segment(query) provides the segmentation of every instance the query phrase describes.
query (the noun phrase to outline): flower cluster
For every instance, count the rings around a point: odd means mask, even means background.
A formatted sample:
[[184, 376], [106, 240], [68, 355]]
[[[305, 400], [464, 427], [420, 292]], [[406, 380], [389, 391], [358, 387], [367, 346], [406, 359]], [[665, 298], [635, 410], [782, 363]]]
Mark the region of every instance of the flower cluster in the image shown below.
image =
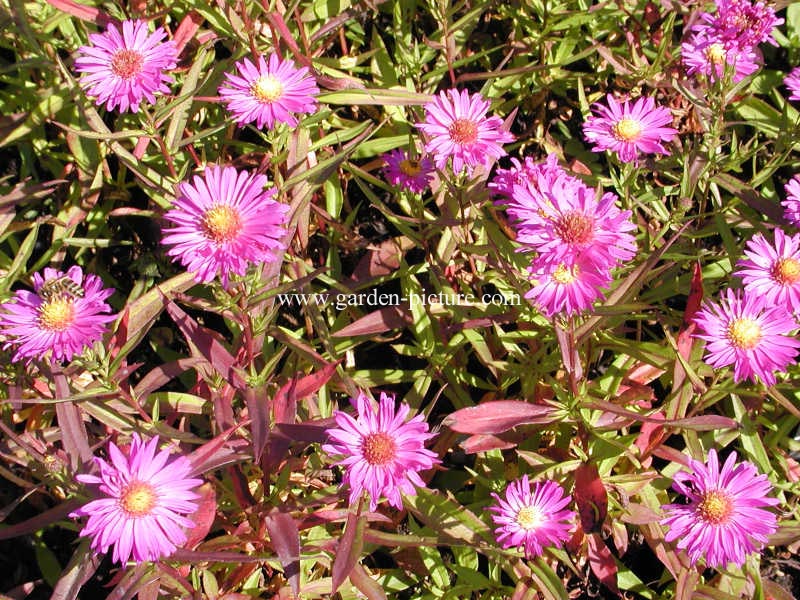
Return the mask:
[[693, 566], [703, 557], [708, 567], [724, 567], [731, 562], [740, 567], [744, 564], [748, 555], [758, 550], [777, 529], [777, 515], [764, 508], [779, 504], [779, 500], [768, 496], [771, 486], [766, 476], [759, 473], [754, 465], [748, 462], [736, 463], [736, 453], [732, 452], [721, 467], [715, 449], [710, 449], [706, 463], [689, 458], [689, 470], [676, 473], [673, 480], [673, 489], [688, 498], [689, 504], [669, 504], [662, 507], [667, 516], [660, 523], [670, 528], [665, 538], [669, 542], [677, 540], [677, 547], [686, 551]]
[[691, 34], [681, 47], [682, 58], [688, 75], [701, 74], [711, 80], [719, 80], [725, 77], [726, 71], [730, 72], [732, 82], [736, 83], [759, 69], [762, 59], [757, 45], [766, 42], [776, 45], [772, 30], [784, 20], [776, 17], [774, 8], [762, 1], [753, 2], [749, 0], [721, 0], [717, 5], [717, 10], [714, 14], [705, 12], [700, 14], [700, 23], [690, 28]]
[[635, 229], [630, 211], [621, 211], [615, 206], [616, 196], [610, 192], [602, 195], [560, 167], [552, 153], [543, 164], [535, 164], [527, 158], [523, 165], [517, 161], [512, 169], [500, 170], [489, 186], [493, 191], [506, 197], [497, 203], [504, 205], [517, 230], [517, 239], [522, 245], [521, 251], [533, 251], [537, 253], [528, 270], [535, 286], [525, 296], [533, 301], [548, 317], [556, 314], [571, 315], [583, 311], [602, 295], [602, 289], [610, 283], [612, 269], [636, 254], [635, 239], [629, 232]]

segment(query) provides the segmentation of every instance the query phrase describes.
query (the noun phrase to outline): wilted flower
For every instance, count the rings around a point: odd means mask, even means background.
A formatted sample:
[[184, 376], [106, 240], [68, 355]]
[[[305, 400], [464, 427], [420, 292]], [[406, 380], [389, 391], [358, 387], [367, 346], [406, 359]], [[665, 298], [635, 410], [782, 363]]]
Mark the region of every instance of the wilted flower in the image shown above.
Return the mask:
[[677, 547], [687, 552], [693, 566], [702, 557], [708, 567], [725, 567], [729, 562], [742, 567], [748, 555], [760, 549], [777, 527], [776, 514], [764, 508], [779, 504], [779, 499], [768, 497], [772, 487], [766, 475], [759, 474], [755, 466], [747, 461], [736, 465], [736, 452], [731, 452], [720, 470], [716, 450], [710, 449], [707, 464], [689, 458], [689, 471], [680, 471], [674, 475], [673, 489], [689, 498], [689, 504], [669, 504], [662, 507], [667, 515], [660, 523], [670, 528], [664, 539], [668, 542], [678, 540]]
[[783, 372], [795, 359], [800, 341], [789, 335], [797, 326], [789, 311], [783, 305], [768, 305], [762, 297], [727, 289], [719, 303], [706, 302], [693, 318], [700, 330], [695, 336], [707, 342], [704, 360], [715, 369], [731, 365], [734, 369], [734, 381], [739, 382], [745, 379], [755, 381], [756, 376], [767, 385], [773, 385], [776, 381], [775, 372]]
[[428, 157], [410, 158], [407, 151], [396, 149], [382, 156], [387, 165], [383, 171], [386, 180], [393, 185], [404, 188], [415, 193], [421, 193], [429, 186], [434, 168], [433, 164]]
[[9, 338], [3, 347], [17, 346], [13, 361], [24, 359], [43, 359], [49, 352], [56, 361], [68, 361], [101, 338], [107, 331], [106, 324], [117, 318], [110, 314], [112, 308], [104, 301], [113, 294], [114, 289], [105, 289], [100, 278], [91, 274], [84, 275], [80, 267], [74, 265], [66, 273], [45, 267], [43, 275], [38, 273], [33, 276], [34, 292], [18, 289], [11, 301], [0, 304], [0, 331]]
[[366, 489], [370, 499], [370, 511], [375, 510], [382, 495], [395, 508], [402, 508], [402, 494], [416, 495], [415, 486], [424, 487], [424, 483], [418, 473], [431, 468], [440, 462], [434, 453], [424, 447], [425, 442], [435, 434], [429, 433], [428, 425], [421, 414], [406, 421], [411, 407], [403, 403], [395, 410], [395, 399], [382, 392], [377, 410], [363, 391], [357, 398], [351, 400], [357, 411], [356, 419], [344, 412], [335, 410], [334, 415], [338, 428], [329, 429], [327, 433], [331, 443], [322, 446], [323, 451], [339, 459], [336, 464], [345, 467], [343, 482], [350, 487], [349, 503], [355, 504]]
[[450, 89], [442, 92], [424, 107], [426, 115], [425, 122], [415, 125], [426, 134], [428, 141], [425, 146], [425, 151], [433, 155], [436, 166], [440, 169], [444, 169], [448, 159], [452, 157], [452, 171], [458, 175], [466, 166], [468, 173], [477, 165], [489, 166], [493, 160], [505, 155], [502, 144], [513, 141], [513, 135], [502, 129], [503, 121], [497, 116], [485, 117], [491, 104], [478, 93], [470, 94], [465, 90]]
[[746, 257], [738, 261], [734, 275], [742, 278], [746, 292], [752, 295], [762, 297], [767, 303], [783, 306], [792, 313], [800, 313], [800, 233], [790, 237], [777, 227], [774, 231], [774, 245], [769, 243], [760, 232], [748, 241], [744, 253]]
[[562, 487], [554, 481], [535, 482], [532, 490], [527, 475], [509, 484], [506, 488], [503, 499], [497, 493], [491, 493], [497, 503], [487, 508], [493, 512], [492, 519], [497, 526], [495, 533], [498, 542], [503, 548], [520, 547], [528, 560], [541, 555], [546, 547], [559, 545], [569, 539], [575, 513], [565, 508], [571, 503], [571, 497], [566, 495]]
[[207, 167], [202, 177], [194, 176], [192, 183], [184, 182], [178, 185], [178, 195], [173, 208], [163, 216], [177, 226], [164, 232], [163, 244], [173, 246], [167, 253], [181, 262], [195, 277], [198, 282], [210, 282], [218, 272], [225, 287], [231, 274], [244, 275], [249, 264], [280, 261], [284, 245], [282, 239], [286, 232], [286, 224], [289, 207], [274, 200], [277, 190], [273, 187], [267, 188], [268, 180], [266, 176], [237, 170], [233, 167], [212, 165]]
[[669, 110], [663, 107], [657, 107], [651, 97], [640, 97], [632, 106], [628, 100], [620, 103], [610, 93], [607, 97], [607, 106], [597, 103], [593, 106], [596, 114], [588, 116], [583, 126], [584, 134], [587, 141], [595, 144], [591, 151], [598, 152], [610, 150], [616, 153], [621, 161], [625, 163], [636, 161], [640, 153], [650, 154], [655, 153], [668, 155], [669, 151], [660, 143], [670, 141], [676, 137], [677, 130], [666, 125], [672, 123], [673, 117]]
[[240, 126], [255, 122], [258, 128], [266, 127], [272, 129], [276, 123], [284, 123], [293, 128], [299, 123], [294, 114], [313, 113], [316, 109], [316, 97], [319, 93], [316, 83], [306, 67], [297, 68], [292, 61], [282, 59], [274, 52], [266, 62], [263, 56], [259, 56], [257, 65], [245, 58], [235, 64], [238, 75], [225, 73], [225, 81], [218, 91], [228, 110]]
[[94, 461], [99, 470], [99, 476], [84, 474], [75, 477], [83, 483], [98, 486], [100, 497], [89, 502], [69, 516], [76, 517], [90, 517], [79, 535], [92, 538], [91, 546], [97, 553], [104, 553], [114, 544], [113, 560], [123, 565], [132, 557], [135, 562], [155, 561], [171, 555], [177, 547], [185, 543], [187, 539], [183, 528], [192, 528], [195, 524], [184, 516], [196, 512], [199, 495], [192, 491], [203, 481], [189, 477], [192, 466], [185, 456], [172, 457], [167, 449], [156, 453], [159, 439], [155, 437], [146, 443], [134, 433], [128, 455], [124, 455], [114, 443], [109, 443], [108, 450], [110, 461], [95, 457]]
[[96, 96], [96, 105], [105, 105], [109, 111], [118, 106], [121, 112], [138, 112], [143, 97], [151, 104], [155, 103], [155, 93], [169, 93], [169, 89], [165, 84], [173, 82], [172, 76], [164, 74], [165, 70], [174, 69], [177, 63], [177, 49], [173, 41], [162, 41], [167, 35], [161, 27], [149, 34], [147, 24], [139, 20], [128, 20], [121, 23], [121, 33], [115, 24], [111, 23], [104, 34], [90, 34], [89, 39], [92, 45], [79, 47], [75, 64], [76, 70], [81, 73], [80, 84], [89, 96]]

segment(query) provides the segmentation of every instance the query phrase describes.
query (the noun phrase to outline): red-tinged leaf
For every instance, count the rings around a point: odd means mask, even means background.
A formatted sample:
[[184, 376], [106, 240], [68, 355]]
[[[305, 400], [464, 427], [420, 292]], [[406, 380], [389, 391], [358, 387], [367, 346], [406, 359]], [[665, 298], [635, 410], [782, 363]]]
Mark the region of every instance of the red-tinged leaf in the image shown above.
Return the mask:
[[622, 515], [621, 519], [623, 522], [635, 525], [641, 525], [658, 522], [662, 517], [651, 509], [645, 505], [636, 503], [629, 503], [625, 508], [626, 513]]
[[[513, 448], [517, 446], [520, 440], [513, 441], [506, 439], [506, 434], [498, 436], [487, 434], [479, 434], [471, 436], [459, 444], [467, 454], [471, 454], [499, 449], [503, 450]], [[523, 432], [520, 432], [520, 437], [524, 436]]]
[[[195, 476], [223, 465], [238, 462], [245, 457], [238, 453], [231, 447], [225, 447], [230, 437], [240, 426], [236, 425], [207, 442], [186, 456], [193, 467], [190, 475]], [[244, 440], [239, 440], [238, 446], [248, 443]], [[234, 446], [231, 442], [229, 446]]]
[[499, 434], [520, 425], [553, 423], [557, 420], [554, 415], [557, 409], [551, 406], [531, 404], [523, 401], [513, 400], [501, 400], [488, 402], [458, 410], [446, 417], [442, 424], [460, 433], [481, 434]]
[[269, 420], [267, 396], [265, 387], [261, 386], [256, 387], [248, 386], [244, 391], [245, 404], [248, 410], [248, 414], [251, 421], [250, 427], [253, 444], [253, 454], [256, 462], [261, 461], [261, 456], [266, 444], [269, 433]]
[[80, 4], [71, 0], [46, 0], [49, 4], [57, 9], [67, 13], [82, 20], [92, 22], [102, 27], [104, 27], [115, 20], [95, 7]]
[[238, 390], [248, 388], [239, 372], [234, 358], [224, 346], [221, 336], [216, 332], [200, 325], [171, 300], [165, 300], [165, 307], [167, 312], [179, 328], [190, 346], [210, 363], [213, 368]]
[[535, 585], [534, 582], [528, 579], [522, 579], [518, 581], [513, 594], [510, 600], [538, 600], [540, 596], [539, 595], [538, 586]]
[[610, 551], [598, 533], [594, 533], [587, 536], [588, 554], [588, 558], [591, 570], [601, 583], [608, 589], [614, 593], [619, 595], [619, 591], [617, 583], [617, 565]]
[[205, 359], [195, 358], [183, 358], [174, 361], [162, 364], [148, 372], [139, 382], [134, 389], [134, 397], [141, 399], [145, 398], [150, 394], [199, 364], [205, 363]]
[[88, 435], [83, 420], [81, 408], [72, 401], [60, 402], [55, 405], [60, 434], [64, 449], [70, 457], [70, 464], [75, 471], [81, 463], [89, 462], [93, 456], [88, 443]]
[[128, 600], [136, 595], [137, 590], [154, 580], [159, 579], [158, 575], [151, 572], [149, 564], [141, 563], [130, 569], [118, 571], [107, 587], [114, 585], [114, 589], [107, 595], [107, 600]]
[[[651, 459], [650, 455], [652, 451], [652, 448], [660, 444], [664, 437], [664, 429], [662, 425], [651, 422], [646, 422], [641, 425], [640, 432], [633, 444], [640, 450], [640, 455], [646, 458], [646, 462], [643, 466], [649, 466]], [[658, 412], [650, 415], [653, 419], [664, 418], [662, 413]]]
[[288, 514], [277, 509], [273, 509], [265, 516], [265, 525], [269, 534], [272, 547], [279, 559], [284, 569], [284, 576], [288, 580], [295, 595], [299, 595], [300, 581], [300, 565], [299, 561], [300, 547], [300, 540], [299, 531], [296, 521]]
[[689, 457], [685, 454], [668, 446], [663, 445], [657, 447], [652, 450], [653, 455], [671, 462], [675, 462], [684, 466], [689, 467]]
[[103, 558], [90, 549], [90, 540], [84, 540], [76, 550], [67, 566], [61, 574], [53, 589], [50, 600], [75, 600], [78, 596], [83, 585], [92, 577]]
[[217, 503], [215, 490], [210, 483], [204, 483], [196, 491], [200, 494], [200, 498], [196, 500], [198, 507], [196, 511], [187, 517], [194, 522], [194, 526], [186, 532], [187, 540], [183, 547], [191, 550], [206, 538], [213, 524], [216, 514]]
[[331, 334], [334, 337], [349, 337], [361, 335], [374, 335], [384, 333], [391, 330], [400, 329], [413, 322], [413, 318], [409, 310], [400, 306], [385, 306], [362, 317], [341, 329]]
[[361, 564], [356, 563], [351, 571], [349, 575], [351, 583], [369, 600], [388, 600], [387, 596], [380, 584], [368, 574]]
[[561, 353], [564, 368], [570, 376], [571, 380], [580, 381], [583, 376], [583, 369], [582, 362], [580, 358], [574, 332], [563, 329], [560, 325], [556, 325], [554, 329]]
[[[401, 264], [401, 257], [410, 249], [415, 247], [415, 243], [404, 235], [396, 238], [390, 238], [380, 243], [377, 248], [373, 248], [360, 260], [351, 277], [354, 282], [363, 282], [395, 272]], [[375, 300], [380, 300], [378, 295]]]
[[296, 412], [292, 406], [296, 407], [297, 401], [304, 399], [315, 393], [332, 378], [341, 360], [324, 365], [322, 369], [298, 379], [294, 378], [279, 389], [273, 399], [273, 418], [276, 423], [294, 423]]
[[679, 419], [665, 420], [662, 415], [657, 416], [648, 416], [627, 410], [612, 403], [600, 400], [593, 400], [584, 404], [583, 407], [611, 412], [635, 421], [699, 431], [705, 431], [723, 429], [737, 429], [741, 426], [735, 419], [718, 415], [704, 415]]
[[282, 423], [276, 424], [274, 432], [281, 434], [292, 441], [307, 442], [317, 442], [322, 443], [328, 440], [327, 430], [331, 427], [335, 425], [335, 421], [331, 418], [314, 421], [315, 422], [311, 423], [290, 424]]
[[4, 540], [29, 534], [38, 531], [59, 521], [66, 518], [69, 514], [80, 507], [84, 503], [76, 499], [73, 499], [56, 506], [24, 521], [13, 525], [0, 527], [0, 540]]
[[586, 534], [600, 531], [607, 515], [608, 501], [606, 489], [600, 478], [596, 464], [592, 463], [583, 463], [576, 470], [574, 474], [575, 480], [575, 489], [573, 494], [579, 514], [582, 527]]
[[349, 575], [360, 558], [363, 547], [363, 533], [366, 523], [365, 517], [351, 512], [348, 516], [344, 531], [339, 541], [332, 569], [332, 587], [331, 594], [335, 593]]
[[177, 53], [180, 54], [186, 45], [195, 35], [199, 28], [203, 24], [204, 18], [200, 14], [193, 10], [184, 16], [174, 34], [173, 39], [177, 49]]
[[111, 358], [116, 357], [125, 342], [128, 338], [128, 331], [130, 316], [130, 309], [126, 306], [118, 320], [115, 330], [108, 342], [108, 351]]
[[694, 593], [699, 582], [699, 574], [694, 570], [682, 570], [679, 575], [676, 582], [675, 593], [675, 600], [691, 600], [695, 597]]
[[634, 367], [629, 370], [625, 377], [625, 380], [644, 385], [648, 384], [658, 378], [666, 372], [666, 370], [647, 363], [637, 363]]
[[[703, 297], [702, 272], [699, 261], [694, 266], [692, 279], [690, 285], [690, 290], [683, 318], [683, 329], [687, 328], [694, 320], [695, 315], [699, 311], [702, 304]], [[688, 359], [687, 354], [683, 357]]]

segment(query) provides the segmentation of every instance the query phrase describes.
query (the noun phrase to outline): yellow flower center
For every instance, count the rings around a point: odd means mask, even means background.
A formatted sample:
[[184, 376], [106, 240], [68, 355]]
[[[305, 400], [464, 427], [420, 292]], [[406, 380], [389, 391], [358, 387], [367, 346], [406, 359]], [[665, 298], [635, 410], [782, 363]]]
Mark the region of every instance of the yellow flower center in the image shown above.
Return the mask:
[[157, 496], [155, 490], [150, 484], [138, 481], [134, 481], [126, 487], [119, 499], [119, 506], [126, 512], [128, 516], [135, 517], [144, 516], [150, 514], [157, 502]]
[[232, 241], [237, 237], [242, 228], [242, 223], [240, 213], [234, 208], [228, 205], [218, 205], [206, 211], [202, 218], [202, 229], [205, 236], [209, 239], [219, 244]]
[[363, 440], [362, 445], [362, 454], [368, 463], [379, 466], [388, 464], [395, 458], [397, 449], [394, 439], [388, 434], [384, 432], [368, 434]]
[[281, 98], [283, 94], [284, 87], [281, 81], [273, 75], [265, 75], [260, 77], [252, 84], [251, 93], [255, 99], [262, 103], [271, 103]]
[[420, 162], [416, 160], [410, 159], [406, 159], [400, 162], [399, 167], [400, 171], [407, 176], [412, 177], [419, 175], [421, 171]]
[[728, 338], [734, 346], [740, 349], [748, 350], [757, 346], [762, 336], [762, 331], [760, 325], [755, 321], [751, 319], [742, 317], [734, 320], [729, 324], [727, 332]]
[[468, 119], [457, 119], [449, 126], [448, 131], [451, 140], [456, 143], [461, 145], [474, 143], [477, 140], [478, 128], [476, 123]]
[[55, 332], [62, 332], [69, 328], [75, 321], [75, 311], [72, 297], [59, 295], [41, 304], [39, 308], [38, 321], [41, 328]]
[[575, 265], [571, 268], [562, 263], [555, 270], [552, 275], [552, 279], [558, 284], [567, 285], [573, 283], [576, 279], [580, 269]]
[[642, 132], [642, 125], [640, 121], [634, 119], [624, 118], [612, 126], [612, 133], [617, 140], [629, 142], [637, 140]]
[[771, 274], [774, 280], [782, 284], [793, 284], [800, 279], [800, 261], [793, 258], [784, 258], [777, 261], [772, 267]]
[[733, 504], [729, 496], [724, 492], [720, 490], [714, 490], [705, 494], [698, 506], [697, 511], [701, 518], [708, 523], [716, 525], [727, 522], [733, 511]]
[[516, 523], [523, 529], [527, 531], [538, 528], [544, 521], [544, 516], [542, 511], [536, 506], [525, 506], [518, 511], [516, 518]]
[[721, 65], [725, 64], [726, 60], [726, 53], [725, 49], [723, 45], [719, 43], [714, 43], [707, 47], [705, 52], [708, 60], [715, 65]]
[[593, 239], [594, 229], [594, 220], [588, 216], [576, 211], [572, 211], [563, 215], [554, 225], [555, 232], [564, 242], [574, 244], [585, 244], [589, 242]]
[[112, 57], [110, 66], [112, 73], [121, 78], [127, 80], [132, 78], [141, 72], [144, 59], [143, 55], [136, 51], [128, 49], [122, 49], [114, 53]]

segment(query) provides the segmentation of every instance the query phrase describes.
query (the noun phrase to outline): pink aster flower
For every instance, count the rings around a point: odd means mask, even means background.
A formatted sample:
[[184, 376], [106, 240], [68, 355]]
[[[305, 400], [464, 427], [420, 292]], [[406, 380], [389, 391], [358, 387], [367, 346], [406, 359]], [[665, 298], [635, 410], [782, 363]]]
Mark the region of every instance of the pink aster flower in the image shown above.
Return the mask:
[[[511, 159], [512, 167], [508, 169], [498, 168], [491, 182], [486, 185], [494, 193], [509, 198], [513, 197], [514, 186], [529, 186], [541, 190], [549, 190], [552, 185], [559, 177], [567, 175], [566, 171], [559, 165], [556, 154], [550, 153], [544, 162], [537, 163], [530, 157], [526, 157], [523, 164], [514, 158]], [[507, 200], [500, 200], [496, 203], [502, 206]]]
[[796, 314], [800, 312], [800, 233], [790, 237], [777, 227], [774, 231], [774, 244], [770, 244], [759, 232], [747, 244], [744, 253], [746, 258], [738, 260], [734, 274], [742, 279], [746, 293], [763, 298], [767, 303], [785, 306], [788, 311]]
[[23, 290], [17, 291], [11, 301], [0, 304], [0, 331], [8, 338], [3, 348], [18, 347], [12, 361], [24, 359], [43, 359], [49, 352], [55, 361], [68, 361], [101, 338], [107, 331], [106, 324], [114, 320], [116, 315], [110, 315], [111, 307], [104, 301], [113, 293], [113, 289], [105, 289], [100, 278], [91, 274], [84, 275], [80, 267], [74, 266], [65, 273], [47, 267], [42, 274], [36, 273], [33, 277], [34, 292]]
[[274, 200], [277, 191], [274, 187], [266, 188], [268, 181], [266, 176], [238, 170], [230, 166], [210, 165], [201, 176], [194, 176], [192, 183], [184, 182], [178, 185], [179, 194], [172, 209], [163, 216], [177, 226], [164, 232], [163, 244], [173, 246], [167, 253], [181, 262], [195, 277], [198, 282], [210, 282], [218, 272], [223, 284], [227, 286], [230, 274], [244, 275], [249, 264], [280, 261], [284, 245], [282, 238], [286, 233], [287, 214], [289, 207]]
[[416, 159], [409, 158], [407, 151], [396, 149], [382, 156], [387, 165], [383, 171], [385, 179], [393, 185], [404, 188], [415, 193], [420, 193], [428, 187], [433, 177], [434, 165], [427, 156]]
[[491, 494], [497, 502], [487, 509], [497, 514], [491, 515], [496, 526], [495, 533], [498, 543], [504, 548], [522, 548], [526, 558], [531, 559], [541, 555], [546, 547], [557, 546], [569, 539], [575, 513], [565, 508], [571, 503], [571, 497], [566, 495], [562, 487], [554, 481], [535, 482], [532, 490], [527, 474], [507, 486], [503, 498], [495, 493]]
[[314, 79], [306, 67], [297, 68], [291, 60], [283, 60], [274, 52], [266, 62], [263, 56], [259, 56], [257, 65], [245, 58], [235, 64], [237, 74], [224, 73], [226, 80], [219, 89], [219, 93], [228, 110], [240, 126], [255, 122], [258, 128], [266, 127], [272, 129], [276, 123], [285, 123], [290, 127], [297, 127], [298, 121], [295, 114], [314, 113], [317, 105], [316, 98], [319, 92]]
[[91, 546], [97, 553], [106, 553], [113, 543], [114, 547], [112, 559], [124, 566], [131, 556], [136, 563], [159, 560], [170, 555], [188, 539], [183, 529], [195, 527], [193, 521], [183, 516], [194, 513], [199, 508], [195, 500], [200, 496], [192, 490], [201, 484], [202, 480], [189, 477], [192, 467], [186, 456], [171, 457], [167, 448], [156, 453], [159, 440], [155, 437], [146, 443], [135, 433], [127, 456], [113, 443], [109, 443], [108, 450], [110, 461], [95, 457], [94, 462], [99, 470], [99, 475], [77, 475], [76, 479], [86, 484], [97, 485], [100, 497], [89, 502], [69, 516], [74, 517], [89, 517], [79, 536], [92, 537]]
[[121, 23], [121, 32], [112, 22], [104, 34], [90, 34], [89, 39], [92, 45], [79, 47], [75, 64], [76, 70], [82, 74], [80, 84], [86, 91], [87, 95], [96, 97], [95, 103], [99, 106], [105, 104], [109, 111], [118, 106], [121, 112], [138, 112], [143, 97], [151, 104], [155, 103], [155, 93], [170, 93], [166, 84], [174, 80], [163, 71], [175, 68], [177, 63], [177, 49], [173, 41], [162, 41], [166, 36], [164, 29], [160, 27], [150, 34], [146, 23], [139, 20], [129, 20]]
[[616, 153], [622, 162], [627, 163], [636, 161], [640, 153], [656, 153], [669, 155], [669, 151], [660, 143], [670, 141], [676, 137], [677, 130], [669, 126], [673, 119], [671, 112], [666, 108], [657, 106], [651, 97], [640, 97], [633, 105], [627, 100], [620, 104], [610, 93], [607, 97], [607, 106], [597, 103], [593, 106], [596, 114], [588, 116], [583, 126], [586, 141], [595, 144], [591, 151], [598, 152], [610, 150]]
[[597, 191], [576, 178], [562, 171], [547, 181], [546, 185], [515, 185], [506, 209], [510, 217], [516, 220], [517, 241], [525, 246], [524, 250], [535, 250], [548, 261], [558, 264], [562, 262], [570, 264], [579, 260], [591, 261], [602, 272], [634, 257], [637, 250], [634, 236], [627, 232], [637, 229], [628, 210], [622, 211], [615, 206], [616, 196], [611, 193], [604, 194], [598, 199]]
[[608, 287], [611, 280], [608, 270], [599, 270], [595, 264], [584, 258], [572, 261], [568, 264], [563, 262], [553, 262], [545, 257], [538, 257], [528, 269], [533, 286], [524, 296], [535, 304], [549, 318], [557, 314], [567, 316], [578, 314], [591, 307], [594, 302], [603, 297], [603, 289]]
[[786, 86], [791, 93], [788, 99], [791, 100], [800, 100], [800, 67], [795, 67], [783, 80], [784, 85]]
[[722, 79], [727, 68], [731, 69], [733, 83], [737, 83], [759, 69], [759, 57], [751, 47], [742, 48], [735, 44], [725, 41], [721, 38], [708, 35], [704, 32], [700, 32], [681, 45], [681, 53], [687, 75], [701, 74], [710, 79]]
[[779, 500], [768, 496], [772, 488], [767, 476], [759, 473], [754, 465], [748, 462], [736, 463], [736, 452], [730, 454], [721, 469], [716, 451], [710, 449], [707, 464], [689, 458], [689, 471], [680, 471], [674, 475], [673, 489], [690, 499], [688, 504], [670, 504], [662, 506], [667, 516], [660, 523], [670, 528], [664, 539], [668, 542], [678, 540], [677, 547], [686, 551], [693, 566], [702, 556], [708, 568], [724, 567], [730, 563], [743, 566], [748, 555], [760, 549], [777, 529], [776, 514], [764, 508], [779, 504]]
[[784, 208], [784, 212], [783, 216], [785, 220], [795, 227], [800, 227], [800, 175], [795, 175], [785, 186], [786, 199], [780, 203]]
[[768, 305], [762, 297], [727, 289], [718, 303], [706, 302], [694, 318], [700, 332], [694, 336], [707, 341], [704, 359], [711, 367], [718, 368], [734, 365], [734, 381], [739, 382], [745, 379], [754, 381], [756, 376], [767, 385], [773, 385], [776, 381], [775, 372], [783, 372], [795, 359], [800, 341], [788, 334], [798, 327], [788, 310], [783, 305]]
[[713, 30], [726, 40], [734, 42], [742, 48], [753, 48], [764, 42], [777, 46], [773, 33], [775, 27], [783, 23], [784, 19], [776, 17], [774, 8], [765, 2], [760, 0], [756, 2], [749, 0], [718, 0], [716, 14], [704, 13], [701, 17]]
[[453, 172], [459, 174], [465, 167], [470, 174], [474, 166], [481, 165], [489, 167], [493, 161], [505, 155], [502, 144], [514, 141], [513, 135], [503, 129], [503, 120], [496, 116], [485, 117], [491, 104], [478, 93], [470, 94], [465, 90], [450, 89], [442, 92], [424, 107], [426, 115], [424, 123], [419, 123], [415, 126], [424, 132], [428, 140], [425, 146], [425, 151], [433, 155], [437, 168], [444, 169], [448, 159], [452, 157]]
[[334, 415], [338, 428], [329, 429], [327, 433], [332, 443], [323, 445], [322, 449], [331, 456], [340, 458], [337, 463], [345, 468], [343, 482], [350, 487], [349, 503], [356, 504], [365, 489], [370, 497], [370, 511], [376, 510], [380, 497], [385, 497], [391, 506], [402, 509], [401, 493], [411, 496], [416, 494], [415, 486], [422, 487], [426, 485], [417, 472], [429, 469], [440, 462], [435, 454], [424, 447], [426, 441], [433, 436], [421, 413], [406, 422], [411, 407], [402, 402], [396, 411], [394, 399], [383, 392], [377, 410], [363, 391], [357, 398], [350, 400], [357, 412], [356, 419], [343, 411], [335, 411]]

